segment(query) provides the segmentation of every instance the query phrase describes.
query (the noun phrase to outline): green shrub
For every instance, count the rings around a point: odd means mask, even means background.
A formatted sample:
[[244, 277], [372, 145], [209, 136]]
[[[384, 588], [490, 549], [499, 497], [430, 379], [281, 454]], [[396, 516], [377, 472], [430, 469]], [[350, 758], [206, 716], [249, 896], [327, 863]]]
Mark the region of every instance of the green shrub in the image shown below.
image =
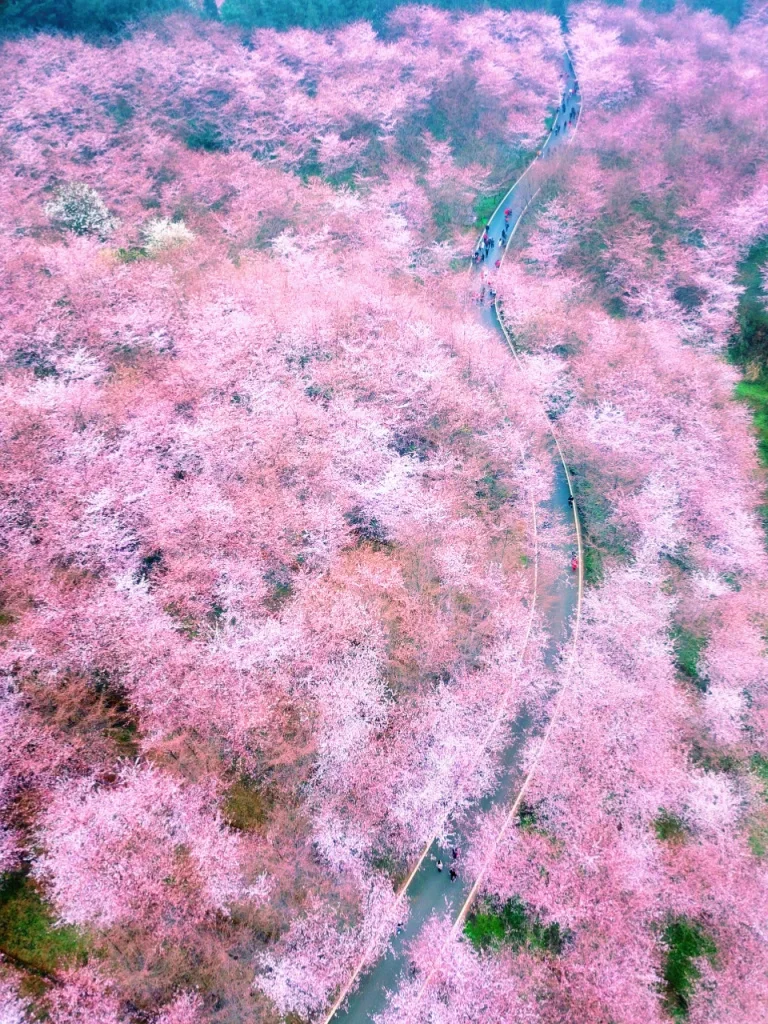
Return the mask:
[[489, 900], [476, 912], [471, 915], [465, 925], [465, 933], [476, 948], [482, 950], [496, 948], [502, 945], [510, 945], [513, 949], [528, 948], [554, 954], [561, 954], [566, 938], [557, 922], [546, 925], [542, 924], [538, 915], [532, 913], [519, 898], [515, 897], [502, 904]]
[[768, 372], [768, 310], [765, 305], [766, 298], [762, 284], [762, 271], [768, 262], [768, 238], [762, 238], [750, 250], [740, 266], [737, 280], [744, 290], [740, 296], [737, 314], [738, 330], [730, 337], [728, 350], [731, 360], [743, 367], [753, 363], [762, 374]]
[[359, 543], [369, 542], [377, 547], [389, 543], [384, 525], [376, 517], [371, 515], [362, 507], [357, 506], [344, 514], [344, 519]]
[[717, 952], [714, 940], [695, 922], [683, 917], [671, 919], [663, 932], [663, 942], [666, 948], [663, 975], [664, 982], [663, 999], [665, 1008], [674, 1020], [684, 1020], [687, 1015], [691, 996], [701, 972], [695, 960], [705, 957], [713, 964]]
[[688, 835], [688, 829], [684, 822], [677, 816], [663, 808], [660, 808], [659, 812], [653, 822], [653, 825], [657, 838], [661, 841], [675, 845], [683, 843], [686, 839]]
[[190, 149], [207, 152], [226, 152], [229, 148], [230, 143], [217, 124], [212, 121], [191, 121], [184, 139], [185, 143]]

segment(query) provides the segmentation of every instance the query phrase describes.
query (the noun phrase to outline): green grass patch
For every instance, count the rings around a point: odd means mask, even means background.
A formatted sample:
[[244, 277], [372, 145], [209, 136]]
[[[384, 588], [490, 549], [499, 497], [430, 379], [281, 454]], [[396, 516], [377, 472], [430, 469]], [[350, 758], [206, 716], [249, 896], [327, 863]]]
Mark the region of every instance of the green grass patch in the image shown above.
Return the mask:
[[595, 544], [591, 542], [587, 533], [585, 532], [583, 540], [583, 560], [584, 582], [585, 586], [598, 586], [602, 581], [604, 577], [604, 570], [602, 554]]
[[232, 783], [226, 791], [222, 805], [222, 812], [224, 819], [231, 827], [243, 832], [256, 832], [265, 825], [273, 805], [273, 796], [269, 789], [250, 777], [244, 776]]
[[53, 913], [33, 881], [26, 872], [16, 872], [4, 876], [0, 893], [0, 951], [18, 964], [48, 974], [53, 974], [61, 969], [85, 963], [87, 959], [87, 947], [84, 939], [73, 927], [56, 925]]
[[663, 1003], [666, 1010], [674, 1020], [685, 1020], [687, 1016], [691, 997], [701, 973], [696, 961], [705, 957], [714, 964], [717, 951], [714, 940], [706, 933], [698, 923], [684, 917], [672, 919], [667, 925], [663, 934], [663, 943], [666, 948], [663, 973]]
[[557, 922], [546, 925], [518, 897], [501, 904], [495, 901], [485, 901], [477, 911], [470, 916], [465, 925], [464, 932], [478, 950], [494, 949], [506, 945], [514, 949], [526, 948], [557, 955], [562, 952], [566, 937]]
[[682, 819], [664, 808], [660, 808], [659, 812], [653, 822], [654, 832], [659, 840], [674, 845], [682, 844], [688, 837], [689, 831]]
[[675, 658], [675, 663], [678, 673], [686, 680], [692, 682], [701, 692], [706, 692], [708, 685], [708, 679], [700, 672], [700, 665], [701, 657], [708, 643], [708, 638], [704, 635], [682, 626], [676, 624], [671, 631], [671, 636]]

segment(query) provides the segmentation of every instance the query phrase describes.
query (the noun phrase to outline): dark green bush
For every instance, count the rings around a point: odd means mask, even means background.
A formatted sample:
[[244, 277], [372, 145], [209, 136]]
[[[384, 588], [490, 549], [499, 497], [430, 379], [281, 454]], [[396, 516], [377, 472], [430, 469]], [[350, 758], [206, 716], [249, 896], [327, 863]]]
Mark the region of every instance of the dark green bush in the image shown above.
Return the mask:
[[713, 962], [717, 951], [714, 940], [694, 921], [681, 917], [670, 920], [663, 934], [663, 942], [666, 948], [663, 976], [664, 980], [664, 992], [663, 997], [665, 1008], [673, 1019], [680, 1021], [687, 1017], [690, 999], [697, 981], [702, 974], [696, 963], [697, 958], [705, 957]]
[[183, 141], [190, 149], [208, 152], [227, 151], [230, 144], [217, 124], [210, 121], [191, 121]]
[[676, 625], [673, 629], [671, 634], [675, 656], [675, 661], [678, 672], [704, 693], [708, 687], [708, 681], [700, 670], [700, 660], [708, 642], [708, 638], [688, 628]]
[[554, 954], [561, 953], [566, 939], [557, 921], [545, 926], [536, 914], [532, 913], [520, 899], [516, 897], [502, 904], [488, 901], [475, 913], [470, 916], [465, 926], [465, 933], [476, 947], [482, 950], [507, 945], [515, 949], [524, 947]]
[[688, 829], [684, 822], [678, 817], [664, 808], [660, 808], [659, 812], [653, 822], [653, 826], [657, 837], [660, 841], [667, 842], [671, 844], [678, 844], [684, 842], [688, 835]]

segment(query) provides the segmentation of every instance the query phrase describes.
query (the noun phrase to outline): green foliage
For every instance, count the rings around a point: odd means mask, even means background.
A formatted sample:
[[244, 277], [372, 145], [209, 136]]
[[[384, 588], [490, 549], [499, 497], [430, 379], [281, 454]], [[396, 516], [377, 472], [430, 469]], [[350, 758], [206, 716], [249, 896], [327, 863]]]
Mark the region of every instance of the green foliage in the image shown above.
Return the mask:
[[31, 369], [35, 377], [41, 379], [48, 377], [58, 376], [58, 372], [54, 364], [49, 361], [46, 356], [42, 354], [34, 348], [22, 348], [13, 353], [12, 362], [15, 366], [27, 369]]
[[671, 631], [676, 667], [679, 673], [704, 693], [708, 687], [708, 681], [699, 670], [700, 658], [708, 643], [708, 637], [680, 625], [675, 625]]
[[388, 543], [385, 527], [376, 517], [371, 515], [361, 507], [357, 506], [344, 514], [344, 518], [359, 543], [370, 542], [376, 547], [382, 546]]
[[271, 216], [266, 216], [260, 223], [257, 231], [249, 243], [249, 247], [259, 250], [265, 250], [269, 248], [273, 240], [286, 230], [290, 225], [290, 221], [282, 216], [276, 215]]
[[653, 822], [653, 825], [657, 838], [661, 841], [675, 845], [683, 843], [686, 839], [688, 835], [688, 829], [684, 822], [678, 817], [664, 808], [660, 808], [659, 812]]
[[751, 850], [755, 856], [762, 859], [768, 856], [768, 759], [759, 754], [754, 754], [750, 763], [750, 769], [760, 782], [763, 802], [766, 806], [759, 809], [750, 822], [748, 839]]
[[487, 503], [488, 508], [492, 511], [496, 511], [511, 500], [513, 496], [512, 492], [502, 481], [502, 471], [494, 470], [492, 466], [486, 465], [484, 474], [476, 484], [475, 496]]
[[142, 558], [137, 569], [134, 574], [134, 581], [138, 583], [149, 580], [159, 573], [163, 571], [163, 551], [158, 549], [151, 552]]
[[[737, 317], [738, 329], [730, 339], [728, 349], [729, 358], [745, 370], [747, 377], [736, 386], [736, 397], [751, 408], [757, 440], [758, 455], [763, 466], [768, 467], [768, 309], [766, 305], [768, 299], [762, 286], [762, 270], [768, 266], [768, 237], [764, 237], [752, 247], [740, 267], [737, 281], [744, 289], [739, 302]], [[760, 508], [765, 532], [768, 537], [768, 493], [765, 493]]]
[[671, 919], [663, 932], [663, 942], [666, 948], [663, 976], [664, 980], [663, 997], [664, 1007], [673, 1019], [680, 1021], [686, 1018], [692, 993], [701, 973], [695, 961], [704, 956], [713, 964], [717, 951], [714, 940], [703, 930], [699, 924], [684, 917]]
[[744, 367], [752, 364], [762, 376], [768, 372], [768, 310], [765, 305], [766, 297], [762, 285], [762, 270], [768, 263], [768, 237], [764, 237], [753, 246], [740, 266], [737, 281], [744, 289], [739, 301], [737, 315], [738, 329], [730, 339], [728, 351], [732, 361]]
[[[758, 456], [763, 466], [768, 467], [768, 371], [764, 371], [758, 379], [741, 381], [737, 386], [735, 392], [738, 399], [744, 401], [751, 409], [753, 416], [753, 423], [757, 437], [757, 446]], [[762, 501], [759, 507], [765, 533], [768, 538], [768, 492], [764, 492]]]
[[525, 831], [537, 831], [539, 822], [537, 812], [535, 806], [522, 801], [519, 807], [517, 818], [518, 827]]
[[34, 883], [24, 871], [4, 876], [0, 893], [0, 952], [22, 965], [47, 974], [53, 974], [59, 969], [84, 963], [88, 958], [84, 939], [74, 928], [55, 925], [53, 914]]
[[561, 954], [566, 938], [557, 922], [546, 925], [542, 924], [538, 915], [532, 913], [520, 899], [516, 897], [503, 904], [488, 901], [476, 912], [471, 915], [465, 925], [465, 933], [476, 948], [482, 950], [497, 948], [504, 944], [516, 949], [525, 948], [553, 954]]
[[752, 771], [758, 778], [762, 785], [763, 795], [764, 799], [768, 802], [768, 759], [759, 754], [753, 754], [750, 765]]
[[118, 127], [122, 127], [131, 120], [134, 115], [134, 108], [122, 95], [118, 95], [114, 102], [108, 106], [107, 111], [116, 123]]
[[152, 14], [162, 14], [179, 7], [188, 8], [187, 0], [5, 0], [0, 6], [0, 28], [6, 32], [30, 30], [59, 31], [70, 33], [82, 33], [93, 36], [114, 34], [124, 29], [127, 24]]
[[608, 556], [622, 561], [629, 556], [630, 546], [629, 538], [613, 520], [611, 504], [604, 495], [608, 482], [601, 477], [593, 465], [582, 463], [571, 465], [572, 484], [582, 527], [584, 583], [588, 586], [597, 586], [602, 582], [604, 575], [604, 562]]
[[742, 773], [744, 767], [742, 762], [739, 758], [717, 746], [703, 742], [695, 741], [691, 744], [690, 757], [692, 763], [706, 772], [720, 772], [731, 775], [738, 775]]
[[431, 438], [416, 428], [395, 432], [388, 446], [393, 449], [401, 456], [416, 456], [419, 461], [426, 461], [438, 446]]

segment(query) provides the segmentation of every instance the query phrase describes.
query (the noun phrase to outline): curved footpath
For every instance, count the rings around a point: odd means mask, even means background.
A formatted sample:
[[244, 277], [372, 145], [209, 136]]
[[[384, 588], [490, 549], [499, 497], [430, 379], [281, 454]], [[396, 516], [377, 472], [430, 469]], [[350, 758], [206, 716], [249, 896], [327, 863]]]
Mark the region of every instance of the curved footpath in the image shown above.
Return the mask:
[[[543, 597], [543, 617], [548, 637], [544, 660], [554, 668], [567, 641], [571, 641], [565, 676], [555, 701], [555, 706], [529, 771], [523, 777], [518, 763], [521, 747], [530, 734], [531, 720], [524, 712], [508, 727], [509, 739], [503, 754], [501, 777], [494, 790], [476, 803], [462, 818], [461, 829], [452, 828], [453, 842], [460, 849], [479, 816], [495, 806], [509, 806], [508, 813], [484, 863], [487, 868], [514, 819], [559, 710], [574, 660], [583, 585], [580, 526], [575, 504], [568, 504], [573, 495], [570, 478], [555, 431], [550, 424], [556, 485], [550, 499], [541, 507], [544, 516], [566, 522], [573, 516], [575, 540], [563, 546], [563, 570]], [[460, 930], [483, 879], [485, 867], [477, 878], [450, 880], [451, 851], [434, 839], [426, 846], [396, 898], [408, 902], [401, 915], [406, 925], [392, 938], [386, 955], [367, 971], [357, 968], [322, 1021], [363, 1024], [385, 1009], [389, 996], [409, 966], [406, 948], [430, 916], [450, 914], [455, 923], [450, 936]], [[492, 280], [496, 259], [502, 262], [520, 220], [537, 193], [532, 168], [573, 136], [580, 112], [580, 97], [570, 54], [564, 54], [565, 91], [552, 128], [536, 159], [512, 186], [489, 221], [488, 233], [495, 243], [492, 253], [477, 269]], [[495, 302], [482, 307], [481, 318], [501, 334], [516, 360], [522, 362]], [[579, 567], [576, 579], [570, 569], [570, 552], [575, 546], [579, 553]], [[440, 874], [433, 861], [439, 857], [447, 867]], [[427, 991], [432, 974], [424, 979], [421, 992]], [[500, 237], [507, 225], [506, 245], [502, 248]], [[501, 713], [491, 728], [501, 721]], [[519, 665], [526, 649], [521, 650]]]

